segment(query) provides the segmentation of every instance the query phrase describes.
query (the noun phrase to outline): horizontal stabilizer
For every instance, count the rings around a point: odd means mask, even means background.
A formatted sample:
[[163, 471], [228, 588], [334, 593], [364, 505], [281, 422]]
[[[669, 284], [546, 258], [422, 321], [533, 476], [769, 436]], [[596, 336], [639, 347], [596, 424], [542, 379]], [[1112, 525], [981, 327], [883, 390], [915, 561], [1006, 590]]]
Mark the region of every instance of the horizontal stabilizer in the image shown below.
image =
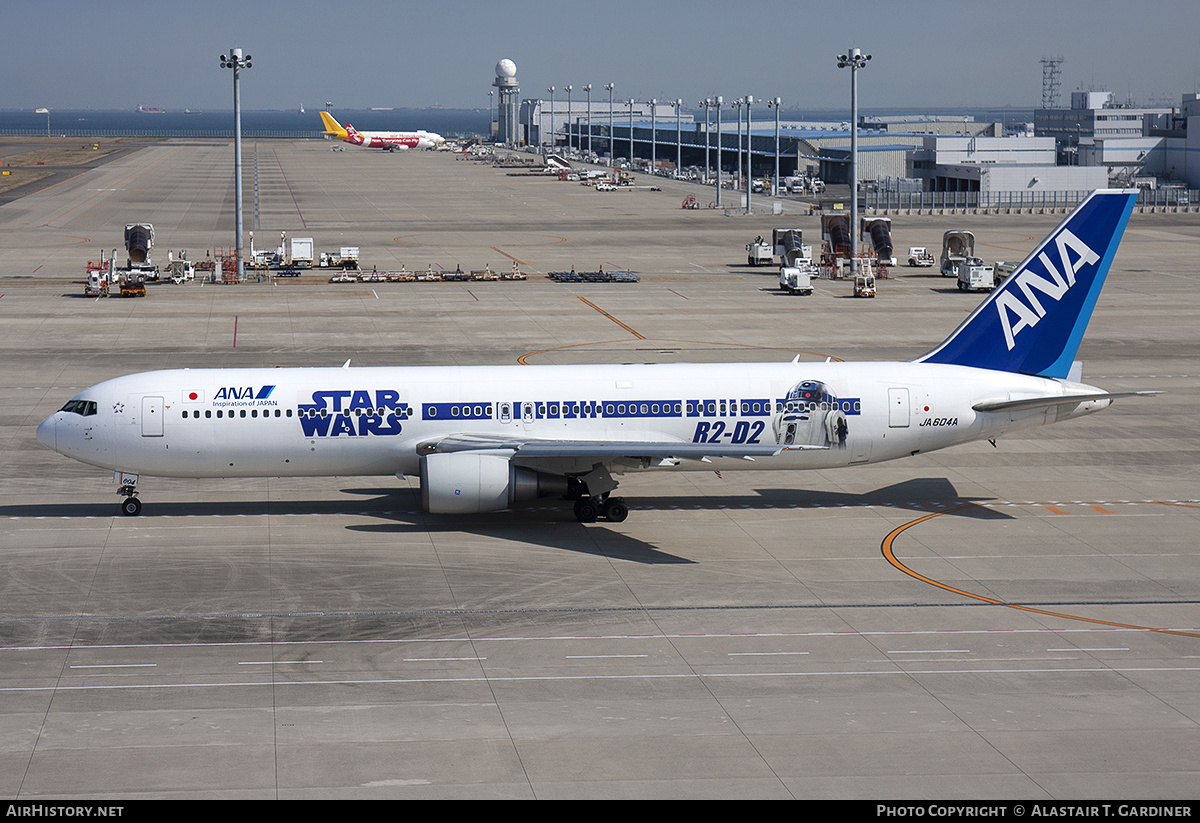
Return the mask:
[[1127, 397], [1160, 395], [1162, 391], [1131, 391], [1133, 392], [1098, 393], [1032, 398], [978, 403], [972, 406], [975, 411], [984, 412], [997, 412], [1018, 409], [1030, 409], [1064, 405], [1075, 405], [1082, 402], [1102, 400], [1110, 400]]

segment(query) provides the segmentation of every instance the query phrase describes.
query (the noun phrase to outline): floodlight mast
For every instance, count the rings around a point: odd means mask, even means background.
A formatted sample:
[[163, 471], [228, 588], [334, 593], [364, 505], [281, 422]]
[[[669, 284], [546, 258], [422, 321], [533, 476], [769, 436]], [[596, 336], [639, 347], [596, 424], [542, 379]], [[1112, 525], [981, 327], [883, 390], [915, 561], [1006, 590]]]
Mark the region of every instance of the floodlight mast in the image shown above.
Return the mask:
[[716, 205], [719, 209], [722, 205], [721, 190], [722, 158], [722, 150], [723, 138], [721, 120], [721, 108], [724, 103], [723, 96], [717, 95], [714, 101], [716, 113], [717, 145], [716, 168], [717, 173], [716, 188]]
[[233, 85], [235, 120], [235, 224], [237, 264], [237, 275], [240, 282], [244, 276], [243, 247], [242, 186], [241, 110], [240, 103], [240, 69], [252, 67], [250, 54], [244, 55], [239, 47], [230, 50], [228, 55], [220, 54], [220, 67], [233, 69]]
[[675, 172], [674, 177], [678, 179], [681, 167], [682, 144], [681, 121], [681, 111], [683, 103], [682, 98], [678, 98], [675, 102], [676, 110], [676, 119], [677, 133], [676, 137], [677, 153]]
[[847, 53], [838, 55], [837, 67], [841, 68], [850, 67], [852, 80], [851, 87], [851, 144], [850, 177], [851, 202], [850, 227], [852, 270], [858, 266], [858, 199], [857, 195], [858, 175], [857, 165], [858, 157], [858, 136], [857, 71], [865, 67], [872, 57], [869, 53], [865, 55], [857, 48], [851, 48]]
[[656, 174], [656, 115], [657, 99], [652, 97], [649, 102], [651, 110], [651, 165], [650, 172], [652, 175]]
[[735, 187], [739, 192], [743, 183], [742, 160], [742, 107], [744, 104], [744, 98], [738, 98], [732, 102], [731, 106], [736, 109], [738, 114], [737, 131], [737, 138], [736, 167], [737, 171]]
[[751, 201], [752, 180], [753, 176], [752, 161], [752, 142], [751, 119], [751, 109], [754, 99], [752, 95], [747, 95], [744, 99], [746, 111], [746, 131], [747, 135], [746, 144], [746, 177], [745, 181], [746, 203], [746, 214], [752, 214]]
[[568, 104], [567, 108], [566, 125], [567, 151], [569, 157], [572, 147], [572, 128], [573, 124], [572, 119], [572, 96], [573, 86], [569, 84], [564, 87], [567, 93], [567, 100]]
[[614, 138], [613, 129], [614, 125], [613, 102], [613, 95], [615, 87], [613, 83], [607, 83], [604, 87], [609, 93], [609, 151], [608, 160], [610, 166], [614, 165]]
[[629, 136], [630, 150], [629, 163], [631, 170], [634, 165], [634, 113], [633, 109], [635, 101], [631, 97], [628, 102], [629, 110]]
[[592, 84], [588, 83], [582, 87], [587, 96], [587, 112], [586, 116], [587, 120], [587, 154], [590, 161], [592, 152], [592, 119], [591, 98]]
[[780, 158], [780, 116], [781, 98], [775, 97], [774, 99], [767, 102], [768, 107], [774, 108], [775, 118], [775, 159], [774, 178], [771, 195], [778, 196], [779, 190]]

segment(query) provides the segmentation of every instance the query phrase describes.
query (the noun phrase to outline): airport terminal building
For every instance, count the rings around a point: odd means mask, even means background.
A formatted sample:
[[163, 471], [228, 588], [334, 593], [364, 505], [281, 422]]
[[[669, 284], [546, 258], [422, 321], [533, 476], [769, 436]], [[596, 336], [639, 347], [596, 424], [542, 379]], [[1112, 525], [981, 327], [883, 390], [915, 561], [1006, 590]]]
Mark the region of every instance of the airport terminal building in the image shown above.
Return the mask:
[[[1037, 110], [1032, 125], [1006, 135], [1003, 124], [951, 116], [862, 118], [859, 133], [859, 180], [867, 189], [910, 193], [966, 195], [965, 202], [981, 206], [1029, 204], [1077, 200], [1086, 192], [1115, 185], [1186, 190], [1200, 188], [1200, 163], [1188, 162], [1200, 148], [1200, 123], [1189, 130], [1189, 122], [1200, 117], [1200, 94], [1184, 95], [1180, 108], [1134, 108], [1113, 103], [1110, 92], [1075, 92], [1070, 109]], [[748, 174], [757, 179], [807, 174], [832, 183], [849, 183], [850, 128], [847, 122], [773, 122], [766, 104], [754, 110], [755, 118], [748, 129], [733, 111], [725, 112], [719, 128], [711, 115], [706, 122], [693, 113], [683, 113], [678, 101], [624, 101], [557, 99], [529, 99], [521, 101], [520, 128], [527, 145], [558, 146], [603, 162], [639, 164], [649, 161], [656, 173], [672, 175], [676, 167], [714, 169], [720, 164], [727, 174], [752, 164]]]

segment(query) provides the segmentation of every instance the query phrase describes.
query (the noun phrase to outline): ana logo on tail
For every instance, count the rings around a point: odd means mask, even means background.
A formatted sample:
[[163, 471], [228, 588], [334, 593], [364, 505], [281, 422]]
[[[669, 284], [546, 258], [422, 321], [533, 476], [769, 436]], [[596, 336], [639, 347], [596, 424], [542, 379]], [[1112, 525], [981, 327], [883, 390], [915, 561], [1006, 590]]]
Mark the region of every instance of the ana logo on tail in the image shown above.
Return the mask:
[[1135, 202], [1137, 191], [1099, 190], [1090, 194], [1028, 258], [939, 346], [916, 362], [948, 364], [1058, 378], [1066, 378]]
[[[1015, 337], [1023, 328], [1036, 326], [1039, 320], [1048, 313], [1033, 291], [1039, 291], [1057, 302], [1076, 284], [1076, 275], [1083, 266], [1098, 264], [1101, 257], [1068, 229], [1064, 229], [1054, 240], [1058, 249], [1062, 270], [1057, 270], [1044, 251], [1037, 258], [1051, 279], [1040, 276], [1030, 265], [1014, 278], [1015, 285], [1025, 296], [1024, 302], [1010, 289], [1003, 291], [997, 298], [996, 303], [1008, 350], [1013, 350], [1015, 343]], [[1017, 321], [1015, 325], [1010, 321], [1010, 313]], [[1071, 262], [1071, 252], [1076, 254], [1075, 262]]]

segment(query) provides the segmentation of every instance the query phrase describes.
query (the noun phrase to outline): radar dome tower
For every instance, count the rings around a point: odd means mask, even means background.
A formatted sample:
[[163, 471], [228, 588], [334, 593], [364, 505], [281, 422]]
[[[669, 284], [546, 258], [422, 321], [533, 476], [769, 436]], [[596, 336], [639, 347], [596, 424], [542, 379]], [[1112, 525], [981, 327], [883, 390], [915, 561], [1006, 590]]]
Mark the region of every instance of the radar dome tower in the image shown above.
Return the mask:
[[493, 84], [499, 92], [496, 141], [515, 147], [520, 141], [518, 129], [519, 84], [516, 75], [516, 65], [512, 60], [505, 58], [497, 63], [495, 69], [496, 77]]

